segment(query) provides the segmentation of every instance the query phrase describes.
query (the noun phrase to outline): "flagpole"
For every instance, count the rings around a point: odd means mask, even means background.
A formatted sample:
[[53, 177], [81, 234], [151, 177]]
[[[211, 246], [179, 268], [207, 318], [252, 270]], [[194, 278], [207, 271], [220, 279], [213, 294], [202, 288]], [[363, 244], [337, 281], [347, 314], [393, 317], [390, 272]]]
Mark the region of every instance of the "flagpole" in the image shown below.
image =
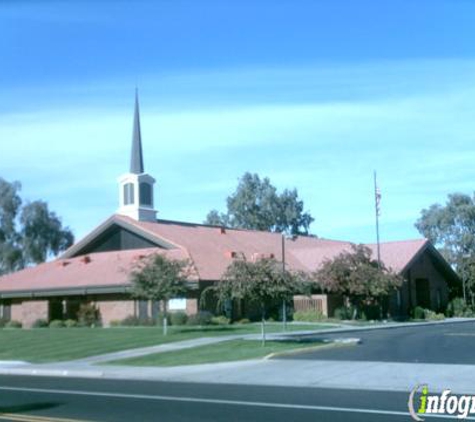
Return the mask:
[[380, 211], [379, 204], [381, 195], [378, 191], [376, 172], [375, 170], [374, 172], [374, 184], [375, 206], [375, 210], [376, 226], [377, 248], [377, 256], [378, 266], [381, 267], [380, 242], [379, 227], [379, 217]]

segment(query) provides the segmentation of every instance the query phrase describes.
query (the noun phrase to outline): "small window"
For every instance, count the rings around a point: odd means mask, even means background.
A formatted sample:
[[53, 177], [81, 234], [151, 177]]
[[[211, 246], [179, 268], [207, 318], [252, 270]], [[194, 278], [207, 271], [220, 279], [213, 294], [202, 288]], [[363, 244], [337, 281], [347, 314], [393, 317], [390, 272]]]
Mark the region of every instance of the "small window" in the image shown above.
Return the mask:
[[140, 205], [146, 205], [151, 206], [152, 204], [152, 189], [150, 184], [145, 182], [141, 182], [139, 188], [139, 195]]
[[134, 204], [134, 186], [132, 183], [128, 183], [124, 185], [124, 205]]

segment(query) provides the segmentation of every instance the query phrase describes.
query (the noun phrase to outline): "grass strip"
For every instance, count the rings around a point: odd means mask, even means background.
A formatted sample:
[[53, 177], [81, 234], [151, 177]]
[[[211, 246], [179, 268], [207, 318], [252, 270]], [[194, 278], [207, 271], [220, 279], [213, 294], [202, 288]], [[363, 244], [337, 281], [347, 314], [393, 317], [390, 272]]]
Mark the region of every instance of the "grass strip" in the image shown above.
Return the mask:
[[108, 362], [108, 364], [118, 365], [141, 366], [175, 366], [223, 362], [235, 361], [259, 358], [265, 357], [271, 354], [298, 349], [313, 348], [327, 344], [320, 341], [310, 342], [286, 341], [268, 341], [264, 347], [259, 340], [231, 340], [220, 343], [175, 351], [156, 353], [139, 357], [119, 360]]

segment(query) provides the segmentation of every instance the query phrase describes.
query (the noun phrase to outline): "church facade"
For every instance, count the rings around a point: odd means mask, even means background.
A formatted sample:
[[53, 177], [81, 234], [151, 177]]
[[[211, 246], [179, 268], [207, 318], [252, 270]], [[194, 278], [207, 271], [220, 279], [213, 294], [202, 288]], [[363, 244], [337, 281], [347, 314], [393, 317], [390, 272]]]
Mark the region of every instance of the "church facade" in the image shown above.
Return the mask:
[[[31, 327], [35, 320], [74, 319], [81, 303], [93, 303], [98, 307], [103, 326], [109, 326], [113, 320], [120, 320], [132, 315], [141, 318], [157, 316], [158, 308], [155, 303], [134, 300], [130, 294], [130, 271], [139, 260], [151, 254], [162, 254], [171, 259], [187, 259], [192, 265], [192, 274], [188, 281], [190, 290], [187, 297], [171, 300], [168, 307], [172, 311], [184, 311], [188, 314], [198, 313], [200, 293], [212, 283], [217, 283], [230, 263], [243, 257], [250, 260], [269, 257], [284, 261], [290, 270], [314, 271], [327, 259], [334, 257], [343, 251], [351, 250], [351, 243], [303, 236], [289, 240], [276, 233], [236, 229], [156, 219], [154, 189], [155, 179], [145, 172], [140, 127], [139, 104], [136, 96], [130, 168], [129, 172], [119, 178], [119, 210], [55, 260], [0, 277], [0, 318], [21, 321], [24, 327]], [[391, 296], [388, 306], [391, 315], [406, 316], [415, 305], [442, 311], [448, 303], [450, 287], [460, 284], [458, 276], [431, 243], [425, 239], [381, 243], [381, 258], [385, 265], [400, 273], [405, 279], [403, 286]], [[296, 309], [315, 309], [329, 316], [340, 301], [322, 293], [308, 297], [296, 297], [294, 301]], [[366, 245], [376, 251], [375, 245]]]

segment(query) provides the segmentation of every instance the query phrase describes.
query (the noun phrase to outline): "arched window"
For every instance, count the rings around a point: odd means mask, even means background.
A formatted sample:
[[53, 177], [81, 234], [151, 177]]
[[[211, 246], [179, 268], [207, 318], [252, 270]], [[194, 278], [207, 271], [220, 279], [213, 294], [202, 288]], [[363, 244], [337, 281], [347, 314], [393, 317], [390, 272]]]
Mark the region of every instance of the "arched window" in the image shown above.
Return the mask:
[[141, 182], [139, 188], [139, 199], [140, 205], [145, 205], [152, 206], [152, 188], [150, 184], [145, 182]]
[[124, 185], [124, 205], [134, 204], [134, 186], [132, 183], [128, 183]]

